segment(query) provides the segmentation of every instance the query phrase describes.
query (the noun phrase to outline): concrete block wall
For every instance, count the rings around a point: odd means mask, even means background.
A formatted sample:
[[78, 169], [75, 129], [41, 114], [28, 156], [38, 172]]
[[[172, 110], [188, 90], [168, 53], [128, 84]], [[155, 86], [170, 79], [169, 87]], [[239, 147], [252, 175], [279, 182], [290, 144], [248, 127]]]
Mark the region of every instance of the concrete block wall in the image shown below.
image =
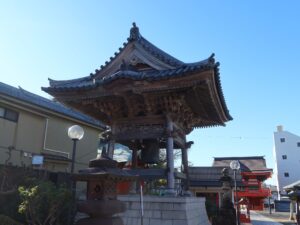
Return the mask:
[[[205, 198], [187, 197], [172, 197], [150, 196], [144, 196], [144, 214], [143, 225], [210, 225], [206, 212], [205, 205]], [[126, 212], [118, 215], [122, 217], [124, 225], [141, 225], [141, 212], [140, 197], [135, 195], [129, 195], [127, 196], [119, 196], [118, 199], [122, 201], [126, 204]]]

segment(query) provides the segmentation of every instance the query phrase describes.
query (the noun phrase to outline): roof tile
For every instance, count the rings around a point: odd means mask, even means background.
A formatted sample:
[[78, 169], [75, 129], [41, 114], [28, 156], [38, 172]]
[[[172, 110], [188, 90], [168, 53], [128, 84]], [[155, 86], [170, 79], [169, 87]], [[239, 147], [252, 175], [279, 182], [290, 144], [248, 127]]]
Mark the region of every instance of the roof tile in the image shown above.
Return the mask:
[[[4, 95], [23, 101], [43, 108], [62, 114], [66, 115], [75, 119], [77, 119], [95, 126], [98, 126], [103, 128], [105, 127], [101, 122], [90, 117], [77, 111], [67, 107], [63, 105], [62, 104], [37, 95], [27, 91], [21, 88], [22, 87], [16, 88], [14, 87], [1, 82], [0, 83], [0, 94]], [[56, 81], [52, 81], [50, 82], [54, 82]]]

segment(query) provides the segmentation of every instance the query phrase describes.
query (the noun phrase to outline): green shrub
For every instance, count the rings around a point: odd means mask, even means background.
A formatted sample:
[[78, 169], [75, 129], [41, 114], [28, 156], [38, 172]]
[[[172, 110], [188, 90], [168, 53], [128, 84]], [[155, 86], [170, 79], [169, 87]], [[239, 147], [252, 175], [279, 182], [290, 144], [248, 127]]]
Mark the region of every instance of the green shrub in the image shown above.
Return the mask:
[[46, 225], [59, 224], [63, 224], [64, 220], [67, 216], [65, 215], [71, 203], [71, 194], [69, 190], [62, 186], [57, 188], [52, 182], [46, 181], [39, 181], [35, 186], [27, 187], [22, 186], [18, 188], [21, 199], [21, 203], [19, 206], [19, 213], [26, 215], [26, 220], [32, 224], [41, 224]]
[[5, 215], [7, 216], [23, 223], [25, 222], [25, 220], [24, 216], [18, 213], [18, 207], [21, 201], [20, 200], [19, 193], [16, 191], [15, 193], [7, 195], [8, 194], [0, 194], [0, 215]]
[[25, 224], [26, 220], [25, 221], [25, 216], [18, 213], [18, 208], [21, 201], [18, 191], [17, 187], [21, 185], [22, 186], [29, 186], [33, 180], [36, 175], [34, 171], [27, 168], [23, 168], [11, 166], [6, 166], [0, 165], [0, 215], [5, 215], [15, 220]]
[[9, 217], [4, 215], [0, 215], [0, 225], [20, 225], [22, 224], [14, 220]]

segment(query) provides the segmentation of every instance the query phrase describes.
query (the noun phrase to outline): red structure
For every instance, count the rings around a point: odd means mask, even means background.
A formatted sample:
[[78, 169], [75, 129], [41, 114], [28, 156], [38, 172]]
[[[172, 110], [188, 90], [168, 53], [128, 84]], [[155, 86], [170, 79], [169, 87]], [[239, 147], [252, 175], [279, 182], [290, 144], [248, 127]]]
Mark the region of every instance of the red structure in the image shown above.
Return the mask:
[[[214, 158], [213, 166], [218, 166], [224, 167], [229, 166], [230, 162], [234, 160], [238, 160], [240, 164], [240, 168], [241, 172], [243, 187], [237, 192], [238, 200], [240, 203], [241, 207], [246, 208], [250, 210], [263, 210], [263, 200], [271, 195], [270, 190], [262, 186], [263, 182], [267, 179], [271, 177], [272, 173], [272, 169], [266, 168], [266, 162], [263, 156], [253, 156], [251, 157], [230, 157]], [[247, 206], [245, 202], [247, 202]]]
[[238, 196], [240, 199], [245, 198], [249, 199], [249, 208], [252, 210], [263, 210], [263, 200], [271, 195], [270, 190], [262, 186], [263, 181], [270, 177], [271, 177], [271, 171], [253, 171], [249, 172], [242, 172], [243, 182], [245, 186], [244, 190], [242, 190], [238, 192]]

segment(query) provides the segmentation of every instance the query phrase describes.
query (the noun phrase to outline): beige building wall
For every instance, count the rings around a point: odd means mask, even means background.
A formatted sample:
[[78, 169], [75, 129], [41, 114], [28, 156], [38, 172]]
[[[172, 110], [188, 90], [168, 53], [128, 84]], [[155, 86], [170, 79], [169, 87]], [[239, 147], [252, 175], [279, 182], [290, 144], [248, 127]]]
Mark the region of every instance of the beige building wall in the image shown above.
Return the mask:
[[[76, 124], [81, 126], [85, 132], [83, 139], [77, 142], [75, 170], [86, 168], [90, 159], [96, 158], [100, 129], [76, 120], [66, 117], [63, 115], [55, 114], [48, 111], [42, 112], [38, 110], [34, 111], [31, 109], [25, 110], [27, 108], [3, 104], [0, 100], [0, 107], [8, 108], [19, 112], [19, 117], [17, 122], [10, 121], [0, 117], [0, 164], [4, 164], [8, 157], [8, 150], [4, 147], [13, 146], [19, 151], [11, 151], [11, 157], [9, 161], [10, 164], [20, 166], [24, 164], [28, 166], [31, 165], [31, 154], [39, 154], [43, 153], [47, 154], [51, 154], [68, 157], [70, 160], [72, 157], [72, 153], [73, 141], [68, 137], [67, 132], [69, 127]], [[70, 163], [61, 161], [45, 161], [44, 166], [46, 168], [53, 171], [70, 171]]]
[[[1, 118], [0, 119], [0, 164], [4, 164], [5, 162], [8, 158], [7, 149], [4, 147], [12, 146], [14, 143], [15, 138], [17, 129], [17, 124], [11, 121]], [[14, 153], [13, 157], [16, 157]]]
[[[53, 117], [48, 118], [47, 132], [45, 143], [45, 147], [43, 152], [50, 154], [56, 153], [63, 156], [67, 156], [71, 159], [72, 158], [73, 142], [68, 136], [67, 132], [69, 127], [76, 124], [80, 125], [84, 130], [84, 137], [79, 141], [77, 141], [76, 154], [76, 159], [75, 170], [86, 168], [88, 165], [89, 160], [95, 158], [97, 154], [97, 150], [99, 138], [100, 130], [80, 124], [73, 122], [75, 121], [66, 120], [61, 118]], [[47, 123], [45, 118], [45, 124]]]
[[[16, 132], [15, 142], [12, 144], [14, 145], [16, 149], [22, 149], [22, 150], [31, 152], [34, 154], [38, 154], [40, 153], [42, 149], [43, 129], [43, 117], [29, 112], [17, 110], [15, 110], [19, 112], [19, 118], [17, 124], [15, 134]], [[20, 156], [17, 158], [12, 159], [12, 162], [14, 162], [19, 165], [20, 165]]]

